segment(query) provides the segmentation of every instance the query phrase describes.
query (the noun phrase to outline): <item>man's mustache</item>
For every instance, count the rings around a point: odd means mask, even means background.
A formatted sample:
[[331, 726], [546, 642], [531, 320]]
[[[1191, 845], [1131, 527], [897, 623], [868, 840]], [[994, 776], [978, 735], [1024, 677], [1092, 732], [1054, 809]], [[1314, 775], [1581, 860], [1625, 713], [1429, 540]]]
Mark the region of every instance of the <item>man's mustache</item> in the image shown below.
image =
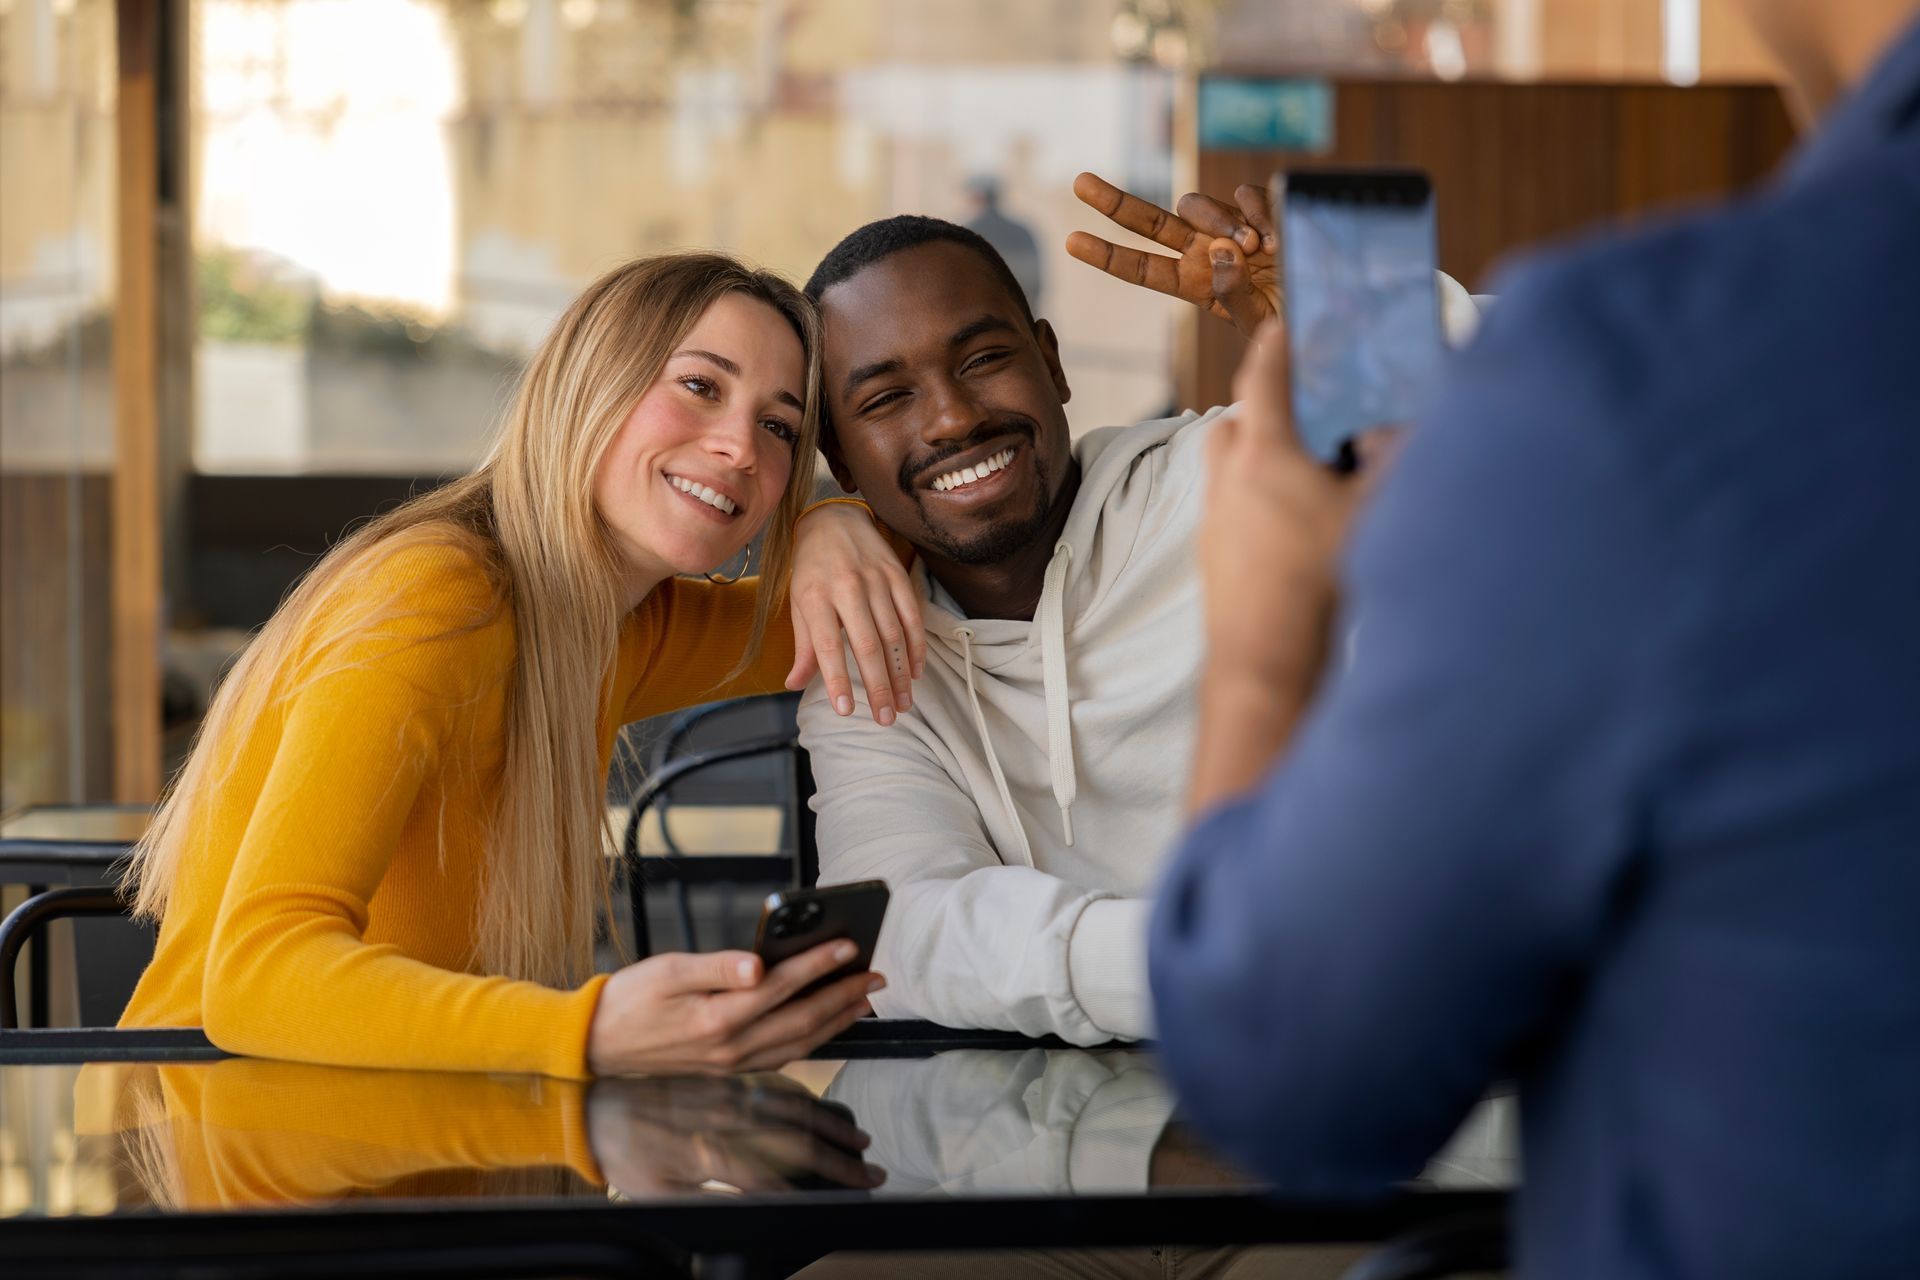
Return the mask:
[[899, 476], [901, 490], [912, 493], [919, 477], [940, 468], [951, 459], [994, 439], [1017, 436], [1031, 443], [1037, 438], [1037, 424], [1021, 415], [1008, 415], [977, 429], [963, 440], [951, 443], [934, 452], [903, 462]]

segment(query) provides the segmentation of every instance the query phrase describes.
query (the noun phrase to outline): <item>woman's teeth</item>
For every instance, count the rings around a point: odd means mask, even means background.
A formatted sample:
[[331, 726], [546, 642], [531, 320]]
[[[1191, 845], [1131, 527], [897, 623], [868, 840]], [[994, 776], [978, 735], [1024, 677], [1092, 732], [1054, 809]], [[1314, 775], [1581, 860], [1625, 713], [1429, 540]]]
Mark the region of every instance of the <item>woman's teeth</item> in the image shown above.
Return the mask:
[[734, 514], [737, 508], [733, 501], [709, 488], [673, 475], [666, 476], [672, 486], [683, 492], [695, 497], [722, 512], [729, 515]]
[[1007, 466], [1013, 457], [1015, 450], [1010, 447], [991, 456], [976, 466], [963, 468], [941, 475], [934, 480], [932, 486], [937, 491], [945, 492], [971, 484]]

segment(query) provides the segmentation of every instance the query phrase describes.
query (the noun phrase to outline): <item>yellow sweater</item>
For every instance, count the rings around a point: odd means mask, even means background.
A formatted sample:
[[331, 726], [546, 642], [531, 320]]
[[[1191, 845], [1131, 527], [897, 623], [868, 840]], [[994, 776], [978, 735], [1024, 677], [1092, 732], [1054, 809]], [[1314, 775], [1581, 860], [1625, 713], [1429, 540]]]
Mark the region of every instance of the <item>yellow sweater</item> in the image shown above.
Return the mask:
[[[457, 551], [417, 546], [397, 553], [352, 588], [399, 603], [407, 615], [358, 640], [342, 657], [266, 714], [242, 741], [202, 744], [233, 764], [216, 800], [186, 818], [191, 824], [155, 954], [120, 1021], [123, 1026], [202, 1026], [216, 1045], [234, 1053], [338, 1065], [586, 1076], [586, 1039], [604, 974], [571, 992], [471, 971], [484, 858], [483, 821], [500, 776], [506, 687], [515, 652], [513, 616], [505, 606], [477, 629], [491, 598], [481, 571]], [[779, 619], [753, 668], [727, 682], [749, 635], [755, 583], [664, 582], [622, 625], [612, 682], [612, 711], [595, 729], [603, 774], [620, 724], [716, 698], [779, 690], [792, 661], [791, 634]]]

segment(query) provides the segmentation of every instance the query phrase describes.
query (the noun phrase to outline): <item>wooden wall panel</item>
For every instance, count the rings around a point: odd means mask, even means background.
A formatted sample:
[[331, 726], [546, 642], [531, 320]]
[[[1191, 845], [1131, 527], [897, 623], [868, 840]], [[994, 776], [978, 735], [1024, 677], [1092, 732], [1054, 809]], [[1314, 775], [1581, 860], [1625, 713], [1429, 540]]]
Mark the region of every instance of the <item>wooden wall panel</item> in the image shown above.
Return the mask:
[[[1675, 87], [1660, 85], [1345, 82], [1336, 85], [1334, 148], [1324, 156], [1270, 151], [1201, 151], [1197, 168], [1199, 190], [1226, 195], [1242, 182], [1265, 183], [1276, 169], [1292, 166], [1412, 165], [1427, 170], [1436, 181], [1439, 265], [1474, 291], [1484, 291], [1498, 261], [1523, 248], [1572, 233], [1599, 221], [1636, 217], [1650, 210], [1720, 197], [1762, 180], [1791, 148], [1795, 130], [1773, 86]], [[1182, 404], [1224, 403], [1244, 344], [1226, 325], [1200, 322], [1190, 364], [1179, 371]]]
[[[168, 532], [180, 544], [178, 512], [188, 461], [193, 331], [186, 187], [187, 0], [117, 0], [116, 303], [113, 329], [115, 406], [111, 622], [113, 690], [114, 797], [123, 802], [151, 802], [159, 793], [162, 767], [161, 632], [166, 600]], [[184, 573], [183, 547], [172, 554], [174, 576]]]
[[157, 140], [156, 72], [159, 16], [156, 5], [139, 0], [120, 0], [118, 7], [118, 288], [114, 330], [116, 412], [115, 463], [112, 485], [113, 534], [112, 603], [115, 798], [124, 802], [152, 800], [160, 788], [160, 556], [157, 292], [156, 288]]

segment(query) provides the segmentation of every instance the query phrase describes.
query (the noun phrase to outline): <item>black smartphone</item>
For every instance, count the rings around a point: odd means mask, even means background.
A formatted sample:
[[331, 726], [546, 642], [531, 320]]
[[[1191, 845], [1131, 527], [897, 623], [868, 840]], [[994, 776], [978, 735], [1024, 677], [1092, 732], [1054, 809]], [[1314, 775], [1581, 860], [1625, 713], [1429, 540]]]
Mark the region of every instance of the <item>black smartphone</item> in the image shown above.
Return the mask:
[[870, 968], [890, 894], [885, 881], [871, 880], [823, 887], [776, 892], [766, 898], [756, 933], [754, 948], [769, 970], [778, 964], [823, 943], [841, 938], [851, 939], [859, 949], [851, 961], [797, 994], [805, 995], [847, 975]]
[[1289, 347], [1295, 426], [1302, 442], [1317, 458], [1336, 466], [1352, 466], [1354, 438], [1371, 427], [1407, 425], [1418, 414], [1441, 362], [1442, 347], [1436, 271], [1435, 214], [1431, 180], [1418, 170], [1288, 170], [1273, 176], [1273, 197], [1281, 243], [1280, 268]]

